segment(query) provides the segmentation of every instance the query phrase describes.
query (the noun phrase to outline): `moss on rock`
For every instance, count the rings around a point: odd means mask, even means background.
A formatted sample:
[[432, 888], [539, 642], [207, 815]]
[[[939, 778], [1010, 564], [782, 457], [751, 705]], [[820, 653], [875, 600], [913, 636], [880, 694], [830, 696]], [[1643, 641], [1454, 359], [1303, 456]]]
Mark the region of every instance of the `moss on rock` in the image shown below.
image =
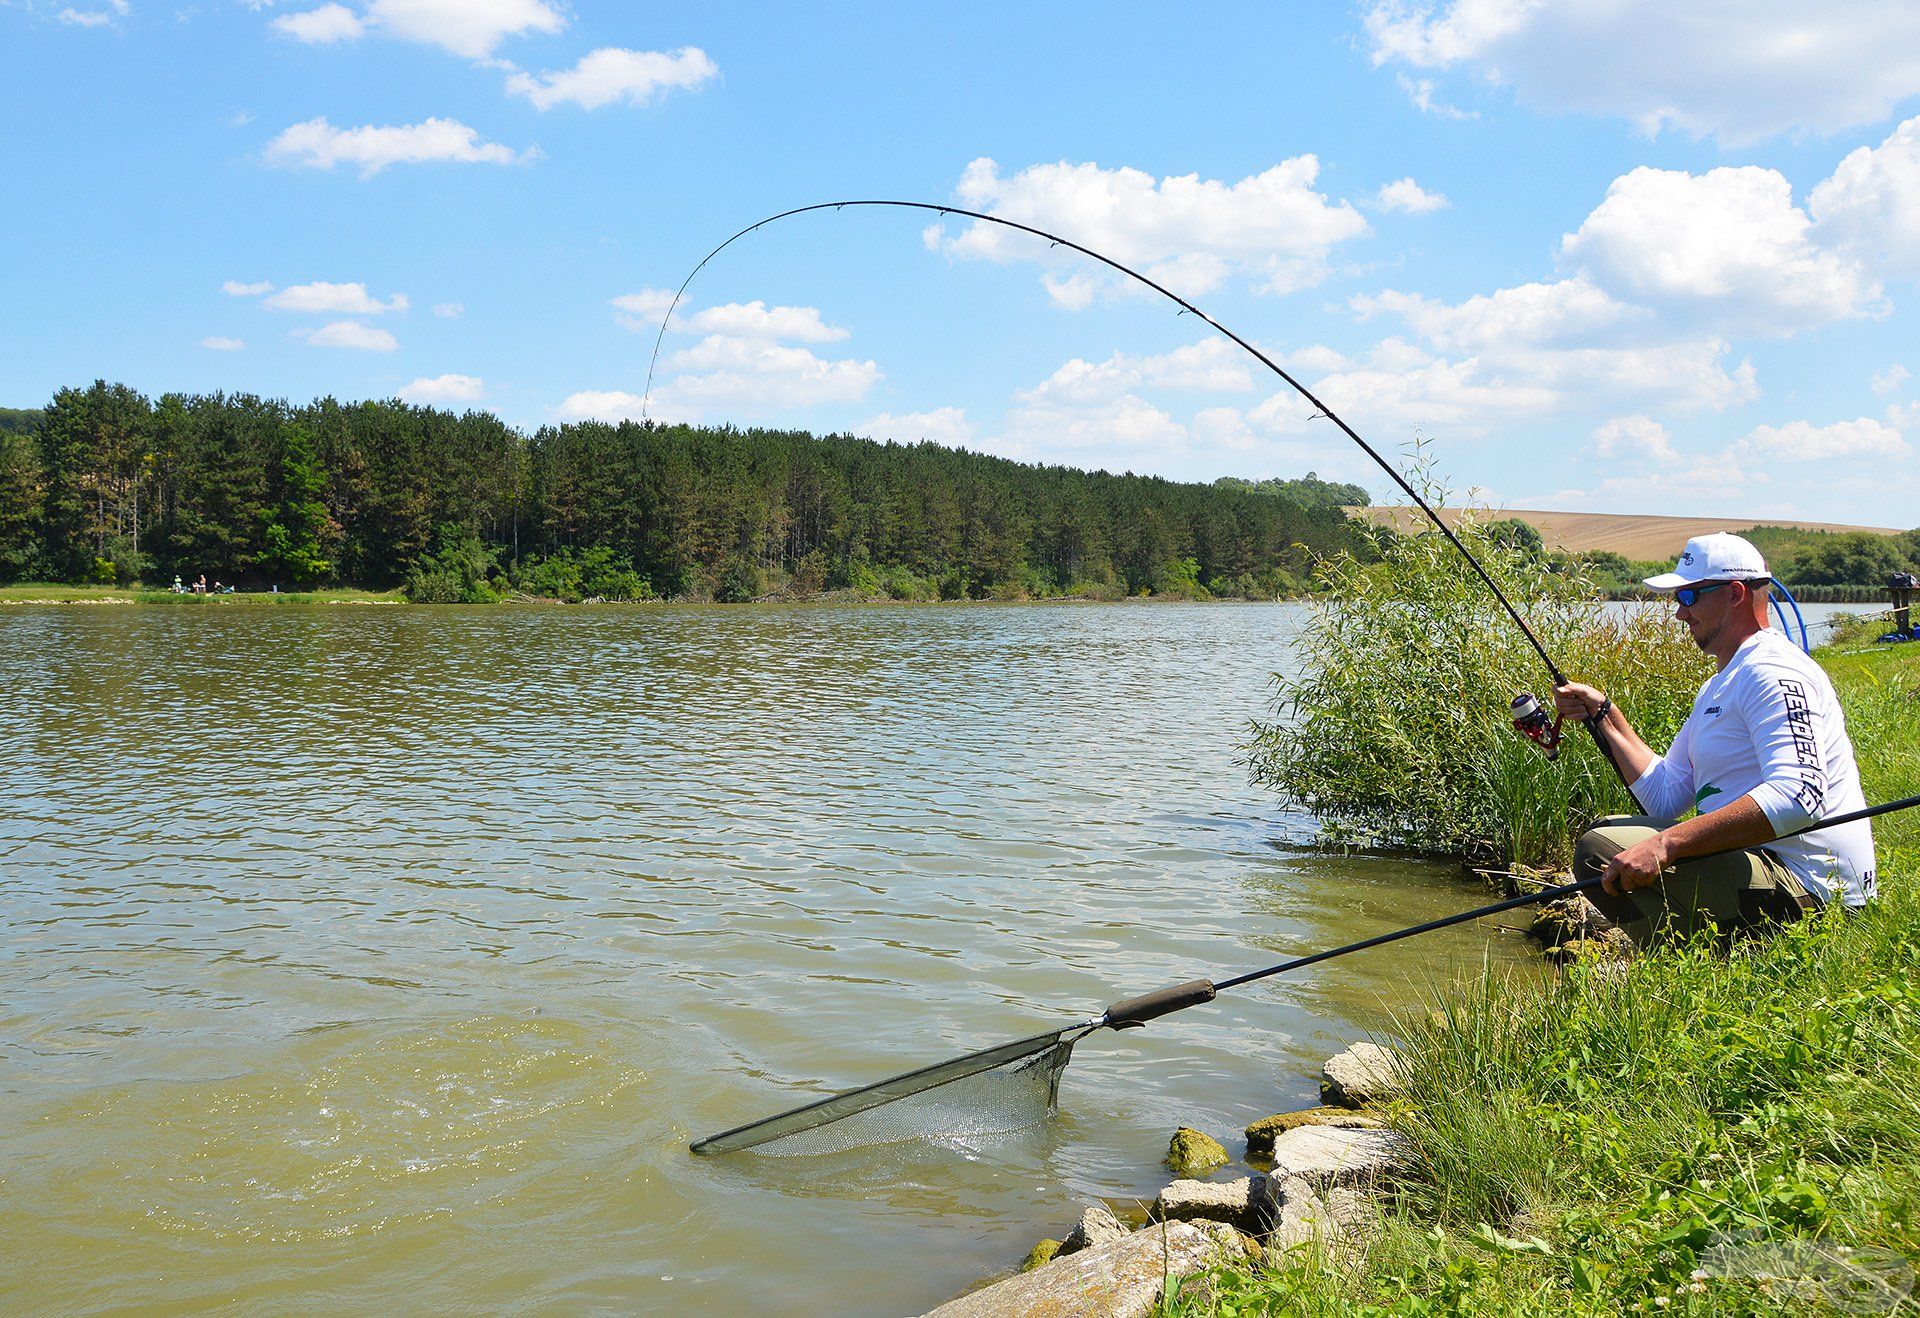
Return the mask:
[[1225, 1165], [1231, 1160], [1224, 1147], [1217, 1141], [1200, 1131], [1183, 1126], [1177, 1129], [1170, 1142], [1165, 1162], [1168, 1167], [1181, 1175], [1196, 1175]]
[[1353, 1128], [1379, 1127], [1382, 1123], [1367, 1112], [1332, 1106], [1320, 1106], [1299, 1111], [1274, 1115], [1253, 1123], [1244, 1129], [1249, 1156], [1265, 1157], [1271, 1155], [1276, 1139], [1282, 1134], [1299, 1126], [1320, 1125]]
[[1020, 1271], [1024, 1273], [1040, 1267], [1050, 1262], [1059, 1254], [1063, 1242], [1049, 1238], [1043, 1238], [1035, 1244], [1021, 1264]]

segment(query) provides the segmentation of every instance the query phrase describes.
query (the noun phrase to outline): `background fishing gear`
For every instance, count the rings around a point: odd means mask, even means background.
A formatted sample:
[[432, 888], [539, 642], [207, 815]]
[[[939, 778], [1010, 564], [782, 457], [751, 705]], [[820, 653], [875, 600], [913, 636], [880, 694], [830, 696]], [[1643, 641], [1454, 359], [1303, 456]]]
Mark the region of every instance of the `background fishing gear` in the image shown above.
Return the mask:
[[[1570, 896], [1602, 885], [1601, 875], [1515, 897], [1217, 981], [1198, 979], [1112, 1004], [1098, 1015], [849, 1090], [694, 1142], [690, 1147], [695, 1154], [709, 1155], [762, 1147], [772, 1153], [819, 1153], [910, 1138], [937, 1136], [949, 1138], [1003, 1133], [1039, 1123], [1057, 1112], [1059, 1082], [1076, 1043], [1100, 1029], [1124, 1030], [1214, 999], [1218, 993], [1354, 953], [1505, 912]], [[1779, 836], [1777, 840], [1920, 806], [1917, 795], [1837, 816]], [[1687, 859], [1682, 864], [1745, 850], [1734, 846]]]

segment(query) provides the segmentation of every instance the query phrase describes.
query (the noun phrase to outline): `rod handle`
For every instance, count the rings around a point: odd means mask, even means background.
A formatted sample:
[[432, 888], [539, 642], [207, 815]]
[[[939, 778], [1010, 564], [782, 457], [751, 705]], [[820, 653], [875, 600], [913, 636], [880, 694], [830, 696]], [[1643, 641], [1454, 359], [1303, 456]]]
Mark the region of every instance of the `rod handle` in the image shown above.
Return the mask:
[[1106, 1009], [1102, 1018], [1104, 1024], [1112, 1029], [1140, 1028], [1150, 1020], [1196, 1005], [1214, 1000], [1217, 991], [1211, 980], [1199, 979], [1159, 990], [1115, 1003]]

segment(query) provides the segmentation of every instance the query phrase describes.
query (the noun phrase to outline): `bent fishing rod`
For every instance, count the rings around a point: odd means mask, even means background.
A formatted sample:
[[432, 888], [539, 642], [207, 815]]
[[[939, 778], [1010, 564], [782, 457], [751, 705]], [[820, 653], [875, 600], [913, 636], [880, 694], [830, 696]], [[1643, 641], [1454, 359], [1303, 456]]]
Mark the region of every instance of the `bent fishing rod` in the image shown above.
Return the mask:
[[[1602, 885], [1604, 874], [1536, 891], [1289, 960], [1218, 981], [1198, 979], [1113, 1003], [1099, 1014], [1056, 1029], [1010, 1041], [844, 1092], [695, 1141], [690, 1147], [695, 1154], [712, 1155], [745, 1149], [779, 1140], [1011, 1064], [1031, 1065], [1065, 1048], [1062, 1070], [1075, 1042], [1101, 1029], [1123, 1030], [1144, 1027], [1149, 1021], [1214, 1000], [1219, 993], [1365, 950], [1510, 911], [1581, 894]], [[1776, 837], [1775, 842], [1920, 806], [1919, 794], [1827, 818]], [[1736, 845], [1679, 861], [1680, 866], [1750, 849]]]
[[[1187, 300], [1141, 272], [1084, 245], [1035, 226], [990, 214], [942, 204], [890, 199], [846, 199], [796, 207], [771, 215], [743, 228], [709, 251], [683, 280], [662, 319], [651, 357], [642, 399], [642, 415], [645, 419], [664, 335], [688, 287], [706, 265], [739, 239], [782, 220], [809, 213], [857, 208], [887, 208], [930, 212], [942, 216], [961, 217], [1021, 232], [1088, 257], [1159, 294], [1240, 347], [1286, 383], [1315, 409], [1315, 416], [1329, 419], [1393, 481], [1471, 566], [1542, 661], [1556, 687], [1569, 680], [1493, 577], [1402, 473], [1313, 392], [1254, 345]], [[1629, 781], [1606, 739], [1601, 735], [1598, 717], [1588, 716], [1581, 721], [1623, 784]]]

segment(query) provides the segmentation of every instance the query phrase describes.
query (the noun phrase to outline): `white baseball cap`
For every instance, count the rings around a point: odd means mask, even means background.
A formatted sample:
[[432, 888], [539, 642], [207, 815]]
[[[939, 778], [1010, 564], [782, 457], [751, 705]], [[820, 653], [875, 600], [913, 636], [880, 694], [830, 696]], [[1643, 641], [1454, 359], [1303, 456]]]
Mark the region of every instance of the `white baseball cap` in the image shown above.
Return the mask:
[[1770, 573], [1761, 554], [1751, 542], [1737, 535], [1721, 532], [1689, 539], [1673, 571], [1645, 579], [1643, 584], [1656, 591], [1669, 591], [1702, 582], [1715, 581], [1750, 581], [1770, 578]]

